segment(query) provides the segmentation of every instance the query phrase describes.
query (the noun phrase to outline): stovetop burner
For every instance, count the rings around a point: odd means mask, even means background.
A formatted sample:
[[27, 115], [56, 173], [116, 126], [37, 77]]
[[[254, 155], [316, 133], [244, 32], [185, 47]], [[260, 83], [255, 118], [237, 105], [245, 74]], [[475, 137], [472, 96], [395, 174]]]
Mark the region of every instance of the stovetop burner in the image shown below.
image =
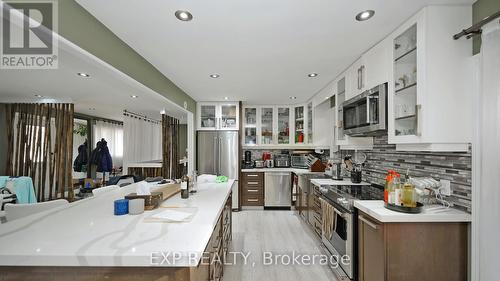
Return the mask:
[[381, 199], [378, 195], [377, 197], [378, 192], [373, 191], [378, 188], [368, 185], [364, 186], [358, 185], [339, 185], [337, 186], [323, 186], [320, 188], [322, 195], [332, 203], [340, 206], [348, 211], [353, 211], [353, 200], [376, 200]]

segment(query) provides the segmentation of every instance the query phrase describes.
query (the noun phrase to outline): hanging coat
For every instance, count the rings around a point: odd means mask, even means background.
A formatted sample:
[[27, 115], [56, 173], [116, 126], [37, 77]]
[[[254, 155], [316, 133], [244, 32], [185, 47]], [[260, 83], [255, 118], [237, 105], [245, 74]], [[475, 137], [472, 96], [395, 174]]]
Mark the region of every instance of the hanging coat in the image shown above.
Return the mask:
[[99, 172], [111, 172], [113, 167], [111, 155], [110, 156], [109, 150], [107, 146], [107, 142], [103, 139], [101, 141], [97, 142], [96, 147], [91, 153], [90, 162], [91, 165], [96, 165], [97, 167], [96, 171]]
[[86, 166], [88, 162], [87, 145], [87, 141], [86, 141], [78, 147], [78, 154], [74, 161], [73, 166], [74, 171], [77, 172], [81, 172], [83, 171], [83, 167], [85, 164]]

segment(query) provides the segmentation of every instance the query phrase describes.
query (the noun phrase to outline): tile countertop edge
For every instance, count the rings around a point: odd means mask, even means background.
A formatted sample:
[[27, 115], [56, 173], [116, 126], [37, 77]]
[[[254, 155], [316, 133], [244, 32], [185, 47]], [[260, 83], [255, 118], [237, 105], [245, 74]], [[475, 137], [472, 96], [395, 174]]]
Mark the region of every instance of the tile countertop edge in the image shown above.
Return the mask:
[[402, 213], [390, 210], [384, 207], [384, 202], [381, 200], [354, 200], [354, 207], [372, 217], [382, 223], [409, 223], [442, 222], [463, 222], [467, 223], [471, 221], [472, 218], [470, 214], [453, 208], [446, 208], [440, 205], [429, 205], [424, 207], [424, 212], [417, 214], [412, 214]]
[[[192, 196], [197, 201], [191, 201], [187, 207], [214, 207], [213, 212], [206, 212], [198, 211], [198, 215], [203, 214], [189, 223], [181, 224], [143, 223], [142, 218], [150, 215], [155, 211], [159, 212], [159, 209], [135, 216], [123, 216], [117, 221], [117, 217], [112, 215], [112, 201], [135, 189], [132, 184], [122, 190], [112, 191], [102, 196], [81, 200], [57, 210], [51, 210], [27, 217], [5, 224], [0, 225], [0, 242], [4, 241], [13, 246], [4, 248], [0, 254], [0, 266], [52, 266], [127, 267], [196, 267], [201, 260], [201, 256], [209, 241], [218, 218], [221, 214], [235, 181], [230, 179], [225, 185], [208, 183], [199, 188], [199, 193], [202, 197]], [[54, 220], [60, 220], [65, 214], [60, 211], [68, 209], [66, 216], [72, 216], [76, 213], [80, 213], [82, 208], [91, 207], [93, 205], [102, 205], [98, 211], [104, 211], [104, 217], [94, 217], [95, 226], [102, 224], [113, 228], [112, 233], [130, 228], [133, 233], [127, 233], [126, 238], [119, 237], [117, 242], [112, 238], [111, 244], [119, 242], [128, 245], [126, 251], [119, 254], [114, 247], [103, 245], [99, 239], [107, 237], [109, 231], [101, 229], [93, 234], [98, 236], [95, 238], [84, 235], [81, 243], [75, 243], [79, 237], [68, 239], [69, 247], [51, 247], [44, 241], [29, 241], [21, 246], [15, 242], [16, 238], [12, 234], [20, 235], [42, 233], [46, 237], [50, 235], [45, 226], [34, 223], [55, 216]], [[165, 252], [176, 252], [184, 254], [176, 264], [161, 265], [151, 264], [151, 253], [158, 251]], [[169, 230], [162, 236], [153, 241], [145, 240], [138, 233], [137, 225], [145, 227], [139, 231], [150, 231], [162, 233], [162, 229], [168, 226]], [[187, 244], [185, 249], [177, 244], [182, 238], [177, 237], [186, 231], [190, 232], [197, 231], [192, 236], [197, 237], [198, 243]], [[82, 230], [91, 233], [84, 224], [85, 219], [81, 219], [80, 230], [76, 227], [67, 230], [66, 236]], [[179, 195], [164, 201], [174, 205], [186, 203]], [[165, 249], [165, 239], [173, 239], [172, 249]], [[138, 247], [137, 253], [128, 251], [130, 247]], [[149, 243], [141, 252], [140, 248], [145, 241]], [[48, 243], [65, 244], [56, 239]], [[196, 261], [191, 258], [193, 253], [197, 255]], [[89, 252], [81, 250], [87, 247], [92, 250]], [[42, 245], [43, 249], [39, 253], [38, 245]], [[35, 233], [30, 231], [35, 227]], [[109, 201], [111, 204], [102, 204]], [[125, 250], [121, 248], [118, 252]]]

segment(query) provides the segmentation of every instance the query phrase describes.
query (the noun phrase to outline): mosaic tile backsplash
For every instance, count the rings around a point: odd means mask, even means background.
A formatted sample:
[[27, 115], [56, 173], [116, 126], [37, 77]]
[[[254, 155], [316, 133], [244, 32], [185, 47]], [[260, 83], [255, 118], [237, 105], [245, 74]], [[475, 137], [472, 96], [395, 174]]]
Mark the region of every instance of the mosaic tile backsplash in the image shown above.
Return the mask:
[[[409, 168], [410, 176], [417, 177], [432, 177], [436, 179], [443, 179], [451, 181], [451, 187], [452, 195], [445, 199], [451, 203], [453, 207], [471, 213], [471, 194], [472, 172], [472, 160], [470, 150], [466, 153], [454, 152], [412, 152], [396, 151], [396, 146], [387, 143], [387, 136], [374, 138], [374, 146], [373, 150], [367, 151], [363, 151], [367, 156], [367, 162], [364, 168], [363, 175], [363, 180], [375, 184], [383, 185], [385, 182], [385, 176], [388, 169], [394, 170], [404, 175]], [[342, 151], [336, 156], [341, 157], [353, 153], [353, 151]]]

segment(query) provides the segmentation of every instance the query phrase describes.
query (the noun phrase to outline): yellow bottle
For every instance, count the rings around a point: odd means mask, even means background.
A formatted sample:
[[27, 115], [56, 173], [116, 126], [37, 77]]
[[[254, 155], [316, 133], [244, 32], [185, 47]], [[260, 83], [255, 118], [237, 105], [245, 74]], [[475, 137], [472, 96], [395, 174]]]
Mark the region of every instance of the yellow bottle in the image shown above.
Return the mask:
[[406, 178], [406, 179], [401, 191], [401, 202], [404, 207], [416, 207], [415, 194], [415, 189], [414, 185], [410, 183], [409, 178], [408, 172], [407, 171]]

